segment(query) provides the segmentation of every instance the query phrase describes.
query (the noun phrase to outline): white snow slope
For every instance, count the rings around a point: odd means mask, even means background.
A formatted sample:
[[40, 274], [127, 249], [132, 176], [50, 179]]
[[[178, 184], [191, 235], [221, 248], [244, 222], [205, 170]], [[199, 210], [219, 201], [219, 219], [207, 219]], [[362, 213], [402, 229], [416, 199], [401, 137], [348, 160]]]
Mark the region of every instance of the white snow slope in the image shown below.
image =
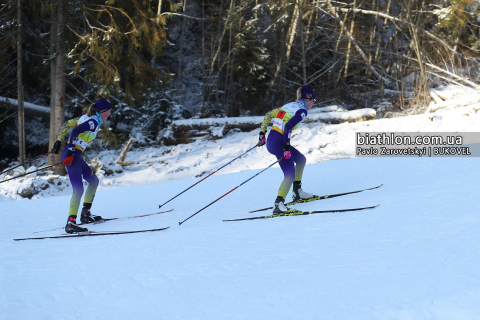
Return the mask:
[[[248, 211], [272, 205], [283, 176], [278, 166], [272, 167], [181, 225], [177, 224], [249, 178], [274, 161], [264, 148], [241, 158], [234, 173], [213, 175], [159, 210], [159, 205], [199, 180], [195, 178], [143, 185], [97, 191], [93, 212], [109, 218], [153, 213], [174, 208], [172, 212], [142, 218], [118, 220], [91, 226], [92, 231], [140, 230], [171, 226], [165, 231], [124, 235], [24, 241], [16, 242], [14, 238], [59, 235], [62, 230], [33, 234], [33, 232], [64, 226], [71, 194], [30, 200], [0, 201], [0, 319], [314, 319], [436, 319], [480, 319], [480, 235], [478, 158], [356, 158], [310, 164], [306, 167], [303, 182], [304, 190], [321, 195], [351, 191], [385, 184], [381, 188], [356, 194], [297, 205], [299, 210], [329, 210], [381, 204], [375, 209], [355, 212], [331, 213], [238, 222], [222, 222], [222, 220], [262, 215]], [[406, 131], [435, 131], [417, 118], [405, 119]], [[304, 134], [293, 139], [305, 153], [305, 139], [315, 139], [315, 130], [300, 129]], [[234, 156], [247, 148], [241, 138], [237, 145], [228, 145]], [[336, 132], [353, 131], [336, 125]], [[478, 115], [474, 114], [461, 119], [478, 120]], [[220, 167], [225, 162], [216, 162], [207, 168]], [[353, 140], [340, 144], [338, 139], [336, 146], [352, 145]], [[146, 176], [148, 172], [138, 171], [130, 173]], [[450, 122], [451, 132], [458, 129]], [[190, 153], [200, 152], [202, 145]]]
[[[303, 210], [324, 210], [381, 204], [377, 209], [356, 212], [336, 213], [235, 222], [221, 220], [261, 215], [247, 211], [272, 205], [282, 175], [279, 168], [270, 169], [181, 225], [177, 224], [255, 173], [251, 171], [210, 177], [171, 203], [172, 212], [149, 217], [112, 222], [91, 226], [91, 230], [135, 230], [170, 226], [169, 230], [152, 233], [14, 242], [13, 238], [35, 236], [31, 232], [63, 226], [70, 196], [24, 201], [3, 201], [0, 222], [1, 280], [0, 319], [449, 319], [478, 319], [480, 312], [480, 256], [480, 217], [478, 213], [478, 159], [442, 158], [358, 158], [307, 165], [304, 188], [322, 194], [343, 192], [384, 184], [380, 189], [295, 206]], [[197, 180], [193, 179], [152, 185], [100, 191], [95, 202], [95, 212], [111, 218], [154, 212], [156, 205], [181, 191]], [[57, 235], [60, 231], [50, 231], [43, 235]]]

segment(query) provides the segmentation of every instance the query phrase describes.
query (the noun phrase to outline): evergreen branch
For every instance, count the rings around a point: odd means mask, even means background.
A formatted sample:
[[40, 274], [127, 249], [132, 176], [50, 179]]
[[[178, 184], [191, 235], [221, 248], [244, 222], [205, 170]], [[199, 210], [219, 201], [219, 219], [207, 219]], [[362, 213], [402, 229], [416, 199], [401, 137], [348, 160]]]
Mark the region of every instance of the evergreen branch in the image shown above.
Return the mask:
[[[5, 66], [0, 72], [0, 74], [10, 65], [16, 62], [17, 60], [17, 58], [15, 58], [15, 59]], [[2, 81], [1, 79], [0, 82]]]
[[[106, 69], [112, 71], [112, 69], [110, 68], [87, 51], [83, 51], [89, 56], [100, 64]], [[116, 68], [114, 64], [112, 64], [113, 67], [115, 72], [113, 73], [118, 73], [118, 69]]]
[[78, 37], [83, 40], [84, 40], [88, 37], [87, 35], [83, 36], [79, 34], [74, 30], [72, 29], [68, 23], [66, 23], [65, 26], [67, 26], [68, 30], [69, 28], [70, 30], [71, 31]]
[[[5, 117], [4, 119], [0, 120], [0, 124], [1, 123], [16, 115], [17, 115], [18, 112], [16, 112], [12, 113], [12, 114]], [[1, 117], [2, 117], [6, 114], [7, 114], [9, 110], [7, 110], [4, 114], [0, 116]]]
[[73, 85], [70, 81], [66, 80], [66, 82], [70, 84], [82, 97], [88, 101], [93, 104], [95, 102], [93, 102], [86, 97], [82, 92]]
[[5, 117], [5, 118], [0, 120], [0, 124], [1, 123], [4, 121], [5, 121], [11, 117], [12, 117], [18, 113], [16, 111], [11, 114], [7, 116], [4, 115], [6, 115], [11, 111], [13, 104], [8, 102], [8, 100], [5, 101], [1, 101], [4, 103], [0, 103], [0, 106], [7, 109], [1, 116], [0, 114], [0, 118]]
[[84, 16], [87, 23], [90, 28], [90, 29], [95, 30], [95, 29], [100, 31], [104, 33], [108, 33], [109, 32], [108, 28], [107, 30], [104, 30], [102, 29], [91, 25], [87, 17], [85, 16]]
[[185, 18], [189, 18], [201, 21], [202, 20], [208, 20], [203, 18], [198, 18], [196, 17], [183, 14], [170, 12], [164, 12], [166, 13], [162, 13], [158, 16], [149, 20], [153, 20], [152, 21], [157, 19], [157, 17], [165, 15], [169, 15], [180, 16]]
[[16, 34], [18, 32], [15, 31], [5, 36], [0, 38], [0, 40], [1, 40], [11, 37], [11, 36]]
[[[97, 5], [95, 6], [99, 6], [103, 8], [108, 8], [119, 11], [120, 12], [130, 21], [135, 30], [133, 30], [127, 33], [123, 33], [124, 35], [135, 32], [138, 30], [134, 22], [128, 14], [122, 9], [111, 6], [105, 5]], [[84, 7], [88, 10], [98, 12], [105, 12], [110, 15], [111, 20], [114, 21], [116, 21], [115, 20], [109, 11], [105, 9], [97, 10], [98, 9], [93, 9], [86, 7]]]
[[[16, 79], [14, 80], [2, 87], [0, 87], [0, 90], [6, 87], [8, 87], [12, 85], [14, 82], [15, 84], [17, 80]], [[4, 77], [2, 80], [2, 82], [4, 78], [5, 79]]]
[[94, 87], [96, 87], [96, 85], [90, 82], [83, 77], [78, 74], [75, 74], [73, 75], [79, 78], [88, 84]]

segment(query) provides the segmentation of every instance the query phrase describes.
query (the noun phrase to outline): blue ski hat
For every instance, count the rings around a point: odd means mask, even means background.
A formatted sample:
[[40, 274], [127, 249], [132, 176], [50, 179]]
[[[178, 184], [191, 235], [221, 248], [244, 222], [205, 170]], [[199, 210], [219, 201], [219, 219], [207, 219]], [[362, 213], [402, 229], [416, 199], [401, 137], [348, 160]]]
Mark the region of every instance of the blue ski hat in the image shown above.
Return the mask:
[[103, 98], [99, 98], [95, 103], [94, 106], [97, 112], [101, 113], [109, 110], [113, 108], [112, 107], [110, 103], [107, 99]]
[[311, 86], [305, 85], [303, 87], [302, 85], [302, 90], [301, 99], [316, 99], [315, 93], [314, 89]]

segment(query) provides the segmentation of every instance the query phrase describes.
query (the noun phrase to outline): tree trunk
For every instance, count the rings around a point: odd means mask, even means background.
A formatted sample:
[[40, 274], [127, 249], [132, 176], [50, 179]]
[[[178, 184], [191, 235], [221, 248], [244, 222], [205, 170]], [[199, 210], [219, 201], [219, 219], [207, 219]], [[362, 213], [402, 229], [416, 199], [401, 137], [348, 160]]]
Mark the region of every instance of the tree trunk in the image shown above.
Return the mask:
[[205, 107], [205, 1], [203, 0], [202, 3], [202, 107], [202, 111]]
[[[286, 59], [286, 63], [288, 63], [291, 51], [292, 46], [294, 41], [296, 32], [298, 29], [298, 22], [300, 13], [299, 12], [299, 5], [296, 5], [294, 11], [292, 21], [287, 34], [287, 38]], [[296, 0], [299, 1], [301, 0]]]
[[[340, 25], [340, 29], [338, 39], [337, 39], [334, 51], [333, 61], [336, 61], [337, 59], [338, 50], [340, 46], [341, 40], [342, 42], [343, 30], [344, 30]], [[329, 71], [328, 76], [328, 83], [332, 83], [332, 77], [333, 69], [332, 67]], [[337, 76], [337, 79], [334, 83], [334, 91], [336, 91], [337, 84], [339, 76]], [[344, 20], [343, 22], [345, 23], [348, 16], [348, 14], [349, 13], [345, 14]], [[343, 65], [338, 74], [340, 75], [343, 68]], [[337, 25], [335, 23], [335, 30]], [[336, 23], [338, 22], [336, 19]]]
[[[57, 28], [56, 73], [55, 96], [55, 132], [58, 134], [65, 121], [65, 74], [64, 45], [65, 9], [67, 5], [67, 0], [61, 0], [58, 4], [58, 19]], [[58, 165], [55, 170], [55, 174], [65, 175], [66, 171], [64, 165]], [[61, 162], [61, 154], [55, 155], [55, 163]]]
[[302, 54], [301, 52], [302, 60], [302, 72], [303, 70], [302, 76], [303, 74], [302, 84], [305, 85], [307, 84], [306, 63], [306, 52], [304, 39], [303, 30], [303, 22], [302, 20], [303, 16], [301, 4], [301, 0], [297, 0], [297, 3], [299, 15], [298, 23], [297, 25], [298, 29], [297, 31], [300, 35], [301, 42], [301, 46]]
[[[180, 94], [181, 90], [180, 91], [181, 86], [182, 68], [182, 55], [184, 43], [184, 39], [186, 24], [187, 18], [183, 17], [182, 25], [181, 29], [180, 44], [178, 60], [177, 78], [176, 85], [176, 94], [179, 98]], [[187, 0], [183, 0], [183, 13], [185, 13]]]
[[[216, 62], [219, 55], [220, 55], [222, 43], [226, 32], [228, 23], [230, 19], [232, 9], [233, 1], [234, 0], [231, 0], [230, 7], [229, 11], [228, 12], [225, 24], [222, 33], [219, 38], [218, 40], [217, 49], [213, 57], [210, 68], [209, 74], [209, 78], [211, 78], [214, 68], [215, 62]], [[221, 19], [220, 19], [218, 28], [220, 32], [220, 29], [221, 25], [220, 24]], [[218, 67], [220, 70], [220, 65], [221, 63], [219, 59], [218, 63]]]
[[[231, 84], [230, 82], [230, 87], [228, 86], [229, 80], [230, 71], [232, 67], [231, 65], [232, 61], [232, 57], [230, 53], [232, 52], [232, 44], [233, 30], [234, 26], [233, 19], [231, 25], [229, 29], [229, 47], [228, 51], [229, 53], [227, 57], [228, 61], [226, 74], [225, 78], [225, 82], [226, 102], [226, 107], [225, 112], [228, 117], [229, 115], [229, 100], [231, 89]], [[235, 0], [231, 0], [231, 5], [230, 10], [232, 10], [232, 6], [234, 6], [234, 4]], [[231, 12], [228, 14], [231, 15]]]
[[378, 79], [384, 79], [381, 81], [383, 81], [387, 84], [391, 83], [390, 82], [389, 80], [385, 79], [368, 63], [368, 59], [363, 52], [349, 31], [338, 16], [335, 11], [329, 0], [326, 1], [326, 2], [332, 14], [337, 20], [349, 39], [353, 44], [367, 66]]
[[295, 5], [294, 11], [291, 23], [289, 27], [285, 41], [286, 41], [285, 57], [279, 60], [276, 65], [275, 72], [269, 84], [266, 95], [268, 99], [271, 89], [273, 88], [282, 68], [282, 64], [286, 64], [288, 62], [296, 31], [298, 27], [297, 24], [299, 13], [298, 9], [298, 5]]
[[[160, 13], [161, 15], [162, 0], [159, 0], [158, 4], [157, 13], [157, 24], [161, 23], [159, 21]], [[155, 66], [155, 54], [152, 54], [151, 61], [151, 67], [154, 68]], [[154, 52], [156, 52], [157, 45], [155, 43], [154, 48]]]
[[23, 91], [22, 70], [22, 13], [21, 0], [17, 0], [17, 24], [18, 22], [17, 31], [17, 88], [18, 110], [18, 127], [19, 149], [19, 163], [22, 164], [25, 162], [25, 134], [24, 111], [24, 107], [23, 103], [24, 101]]
[[[55, 99], [56, 71], [56, 59], [52, 58], [50, 61], [50, 116], [49, 139], [49, 151], [53, 148], [57, 135], [55, 124]], [[57, 34], [57, 12], [54, 10], [52, 10], [50, 29], [50, 55], [53, 56], [56, 50]], [[48, 165], [51, 165], [55, 163], [55, 155], [51, 154], [48, 157]]]
[[[375, 30], [377, 29], [378, 13], [373, 19], [373, 27], [370, 33], [370, 48], [373, 48], [373, 46], [375, 35]], [[378, 11], [378, 9], [377, 0], [372, 0], [372, 5], [373, 11]], [[369, 50], [369, 61], [370, 65], [372, 63], [373, 55], [373, 51], [371, 50]], [[369, 69], [367, 74], [370, 73]]]
[[[346, 59], [345, 66], [344, 77], [345, 79], [348, 75], [348, 68], [350, 59], [351, 51], [351, 41], [348, 42]], [[353, 34], [355, 22], [355, 12], [353, 12], [352, 19], [350, 26], [350, 33]], [[355, 9], [356, 1], [357, 0], [354, 0], [353, 5], [353, 9]]]

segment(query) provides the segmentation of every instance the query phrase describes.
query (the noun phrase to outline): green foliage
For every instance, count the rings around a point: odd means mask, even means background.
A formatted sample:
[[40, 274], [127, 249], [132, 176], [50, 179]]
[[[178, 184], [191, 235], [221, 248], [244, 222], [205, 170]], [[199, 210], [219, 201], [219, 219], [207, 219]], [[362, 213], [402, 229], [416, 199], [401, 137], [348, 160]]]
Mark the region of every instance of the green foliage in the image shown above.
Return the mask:
[[[245, 98], [249, 98], [253, 100], [258, 99], [258, 90], [265, 86], [270, 76], [269, 60], [270, 56], [266, 46], [268, 40], [258, 36], [260, 32], [258, 25], [258, 19], [254, 18], [253, 14], [245, 14], [239, 22], [241, 28], [235, 37], [234, 60], [235, 64], [234, 69], [234, 77], [242, 95]], [[246, 12], [251, 11], [246, 9]]]
[[102, 144], [107, 146], [109, 148], [118, 148], [124, 144], [128, 139], [128, 134], [116, 134], [104, 123], [103, 123], [100, 128], [100, 129], [97, 134], [98, 141], [101, 141]]
[[149, 60], [153, 57], [161, 57], [164, 53], [164, 48], [167, 43], [164, 25], [168, 22], [166, 16], [156, 17], [151, 8], [152, 1], [148, 0], [141, 1], [135, 0], [110, 0], [105, 3], [101, 1], [95, 1], [84, 4], [81, 8], [83, 15], [83, 28], [72, 30], [77, 36], [76, 42], [68, 54], [69, 62], [75, 63], [75, 69], [72, 73], [83, 73], [85, 79], [98, 86], [98, 96], [108, 97], [114, 94], [125, 93], [125, 102], [133, 106], [134, 99], [142, 96], [150, 82], [154, 81], [161, 75], [158, 69], [153, 68]]
[[136, 113], [133, 117], [134, 130], [151, 139], [155, 139], [157, 135], [160, 131], [168, 126], [175, 120], [183, 119], [187, 111], [185, 109], [182, 105], [175, 103], [171, 97], [173, 96], [169, 90], [165, 90], [161, 84], [157, 82], [156, 87], [150, 88], [148, 89], [148, 93], [145, 93], [142, 100], [144, 102], [137, 110], [140, 114]]
[[480, 29], [478, 25], [480, 18], [480, 5], [478, 1], [470, 0], [450, 0], [448, 6], [444, 8], [435, 10], [433, 12], [437, 17], [439, 22], [439, 26], [443, 28], [443, 30], [447, 32], [452, 41], [462, 44], [469, 47], [473, 44], [479, 44], [479, 33]]

